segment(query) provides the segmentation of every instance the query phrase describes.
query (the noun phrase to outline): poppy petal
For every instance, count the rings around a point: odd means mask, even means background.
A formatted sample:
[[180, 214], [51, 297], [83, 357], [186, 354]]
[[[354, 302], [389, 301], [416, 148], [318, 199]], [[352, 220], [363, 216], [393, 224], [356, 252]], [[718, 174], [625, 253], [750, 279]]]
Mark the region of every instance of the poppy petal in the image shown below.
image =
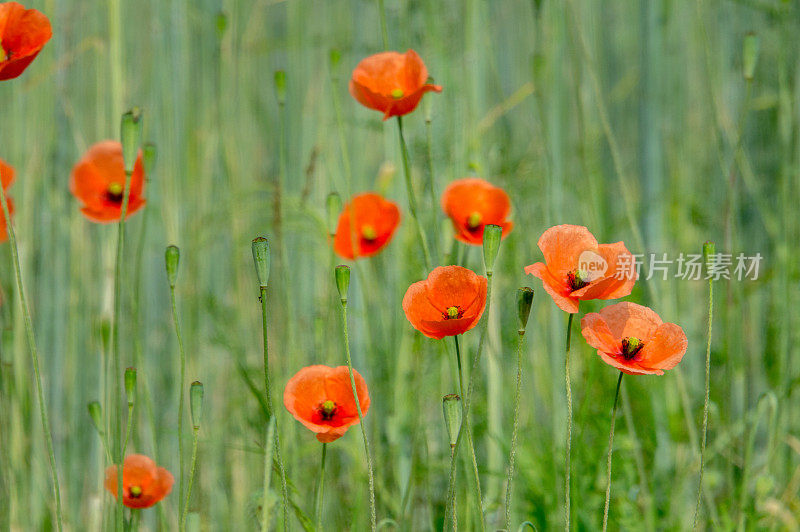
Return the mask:
[[671, 323], [663, 323], [657, 327], [655, 332], [644, 345], [640, 353], [642, 365], [656, 369], [667, 370], [674, 368], [682, 359], [688, 347], [688, 340], [682, 328], [675, 324]]

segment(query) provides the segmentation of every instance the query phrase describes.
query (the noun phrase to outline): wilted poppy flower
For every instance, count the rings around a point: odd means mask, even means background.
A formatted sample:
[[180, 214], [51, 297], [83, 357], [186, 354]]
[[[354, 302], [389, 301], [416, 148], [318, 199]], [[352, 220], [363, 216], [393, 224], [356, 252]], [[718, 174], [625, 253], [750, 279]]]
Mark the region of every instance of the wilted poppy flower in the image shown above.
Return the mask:
[[[0, 183], [4, 192], [13, 184], [15, 177], [15, 169], [0, 158]], [[4, 242], [8, 239], [7, 228], [7, 223], [3, 213], [0, 209], [0, 242]], [[9, 211], [13, 216], [14, 210], [14, 206], [12, 198], [8, 196], [6, 196]]]
[[453, 265], [435, 268], [425, 280], [414, 283], [408, 289], [403, 299], [402, 306], [407, 318], [416, 329], [428, 337], [439, 339], [464, 333], [477, 325], [485, 308], [487, 293], [487, 279], [466, 268]]
[[[123, 466], [123, 504], [130, 508], [147, 508], [153, 506], [169, 494], [174, 483], [174, 479], [171, 473], [162, 467], [157, 467], [154, 461], [147, 456], [136, 454], [126, 456]], [[116, 497], [118, 488], [117, 479], [117, 466], [113, 465], [106, 468], [105, 481], [105, 488]]]
[[541, 279], [545, 288], [559, 308], [569, 313], [577, 313], [580, 300], [604, 299], [617, 299], [630, 294], [637, 277], [634, 258], [621, 241], [613, 244], [598, 244], [595, 238], [586, 227], [571, 225], [559, 225], [546, 230], [537, 243], [544, 256], [545, 263], [538, 262], [526, 267], [524, 271]]
[[19, 76], [35, 58], [52, 36], [51, 26], [47, 17], [35, 9], [28, 9], [16, 2], [0, 3], [0, 81], [12, 79]]
[[[400, 217], [400, 211], [396, 204], [374, 193], [363, 193], [353, 197], [351, 203], [347, 204], [340, 215], [334, 240], [334, 249], [340, 256], [350, 259], [375, 255], [390, 241], [399, 223]], [[356, 253], [352, 252], [354, 242], [357, 247]], [[356, 222], [351, 225], [351, 217]]]
[[[329, 443], [343, 436], [349, 427], [359, 423], [359, 416], [353, 393], [348, 366], [331, 367], [323, 365], [312, 365], [302, 369], [289, 380], [284, 391], [284, 405], [294, 417], [314, 433], [320, 442]], [[370, 400], [366, 382], [354, 368], [353, 372], [362, 415], [366, 415], [370, 405]]]
[[[73, 168], [70, 183], [70, 191], [83, 205], [81, 212], [91, 221], [102, 223], [114, 222], [120, 220], [126, 178], [121, 143], [108, 140], [94, 144]], [[141, 150], [136, 160], [131, 178], [128, 208], [126, 218], [136, 212], [145, 205], [146, 201], [143, 197], [144, 175]]]
[[663, 323], [660, 317], [649, 308], [631, 302], [623, 302], [605, 307], [598, 313], [588, 313], [581, 321], [582, 333], [588, 344], [598, 350], [598, 355], [608, 364], [627, 374], [651, 374], [662, 375], [664, 370], [672, 369], [680, 362], [687, 349], [687, 339], [681, 327], [672, 323]]
[[404, 54], [392, 51], [379, 53], [363, 59], [354, 69], [349, 86], [350, 93], [358, 102], [367, 107], [384, 113], [384, 120], [394, 116], [401, 116], [412, 112], [417, 106], [423, 95], [430, 91], [441, 92], [443, 87], [427, 83], [428, 75], [426, 66], [414, 50], [409, 50]]
[[453, 182], [446, 188], [442, 197], [442, 207], [446, 215], [452, 220], [456, 232], [455, 239], [465, 243], [475, 245], [482, 245], [484, 228], [488, 224], [496, 225], [502, 228], [502, 236], [505, 237], [511, 230], [514, 222], [506, 221], [511, 209], [509, 197], [502, 189], [494, 186], [485, 180], [477, 178], [465, 178]]

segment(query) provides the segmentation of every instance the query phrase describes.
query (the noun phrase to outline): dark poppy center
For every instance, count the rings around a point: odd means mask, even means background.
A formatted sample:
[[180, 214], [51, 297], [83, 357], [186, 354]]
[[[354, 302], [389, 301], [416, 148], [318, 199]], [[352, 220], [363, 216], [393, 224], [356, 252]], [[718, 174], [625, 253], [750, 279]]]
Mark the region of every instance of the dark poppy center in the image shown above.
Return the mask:
[[643, 342], [639, 339], [635, 337], [627, 337], [622, 340], [622, 355], [626, 360], [630, 360], [634, 358], [639, 352], [643, 347]]
[[460, 319], [463, 315], [463, 310], [458, 306], [449, 306], [443, 314], [443, 318], [446, 320], [455, 319]]
[[377, 239], [377, 232], [374, 226], [368, 224], [363, 226], [361, 231], [363, 239], [371, 242]]
[[319, 407], [319, 412], [323, 420], [330, 421], [334, 416], [337, 410], [337, 406], [335, 402], [331, 400], [325, 400]]
[[475, 231], [481, 226], [482, 222], [482, 216], [480, 212], [475, 211], [470, 214], [467, 219], [467, 226], [470, 230]]
[[121, 203], [123, 199], [123, 194], [124, 190], [122, 185], [115, 182], [109, 184], [105, 194], [107, 200], [113, 203]]
[[567, 282], [569, 286], [572, 291], [578, 290], [588, 285], [589, 283], [586, 279], [588, 278], [588, 274], [580, 269], [578, 269], [573, 272], [567, 273]]
[[139, 486], [131, 486], [129, 489], [129, 494], [130, 498], [140, 498], [143, 492], [142, 488]]

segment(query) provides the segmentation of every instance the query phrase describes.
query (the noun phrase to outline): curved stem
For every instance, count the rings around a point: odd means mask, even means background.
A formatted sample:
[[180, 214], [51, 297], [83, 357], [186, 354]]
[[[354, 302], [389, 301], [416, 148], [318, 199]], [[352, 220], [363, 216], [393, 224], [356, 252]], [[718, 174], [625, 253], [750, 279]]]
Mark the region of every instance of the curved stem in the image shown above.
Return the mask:
[[346, 357], [353, 394], [359, 418], [359, 425], [362, 433], [368, 469], [369, 483], [369, 495], [370, 515], [371, 531], [376, 531], [376, 517], [373, 468], [369, 443], [364, 424], [363, 415], [357, 391], [352, 365], [349, 342], [347, 320], [347, 304], [346, 300], [342, 300], [341, 304]]
[[567, 406], [567, 429], [565, 459], [565, 530], [570, 531], [570, 475], [572, 424], [572, 397], [570, 373], [570, 355], [571, 331], [574, 314], [569, 312], [568, 317], [566, 335], [565, 364], [565, 379]]
[[509, 466], [506, 486], [505, 505], [505, 517], [504, 526], [506, 530], [510, 530], [511, 502], [517, 440], [518, 434], [520, 406], [522, 375], [522, 359], [525, 329], [519, 330], [519, 336], [517, 344], [517, 374], [515, 392], [513, 422], [512, 436], [509, 454]]
[[705, 391], [703, 415], [702, 432], [700, 455], [700, 468], [697, 492], [697, 497], [695, 511], [693, 521], [693, 529], [696, 529], [700, 509], [703, 483], [705, 450], [707, 441], [708, 414], [709, 406], [710, 384], [711, 348], [713, 315], [713, 279], [709, 278], [708, 305], [707, 344], [705, 366]]
[[185, 367], [185, 353], [180, 324], [177, 310], [174, 286], [170, 286], [170, 296], [173, 320], [179, 348], [180, 366], [178, 389], [179, 396], [178, 413], [178, 442], [179, 464], [179, 511], [183, 514], [181, 506], [184, 490], [184, 472], [185, 468], [183, 444], [183, 429], [184, 395]]
[[41, 376], [39, 367], [38, 350], [35, 342], [35, 338], [31, 316], [24, 290], [14, 225], [11, 218], [5, 193], [2, 186], [0, 186], [0, 202], [7, 229], [8, 239], [11, 252], [14, 271], [19, 298], [22, 309], [25, 329], [28, 344], [31, 355], [31, 360], [34, 373], [42, 427], [45, 439], [45, 444], [48, 455], [50, 471], [56, 505], [56, 520], [57, 530], [61, 532], [63, 519], [59, 483], [48, 414], [43, 392]]
[[603, 523], [603, 532], [605, 532], [607, 528], [607, 523], [609, 510], [611, 489], [611, 478], [612, 454], [615, 424], [615, 419], [621, 383], [624, 373], [620, 371], [615, 393], [612, 411], [609, 438], [609, 443], [607, 459], [607, 484], [606, 488], [604, 512]]
[[186, 523], [188, 512], [188, 508], [190, 500], [196, 468], [198, 440], [199, 427], [194, 427], [193, 432], [192, 452], [191, 456], [190, 469], [188, 480], [187, 489], [182, 511], [180, 523], [180, 530], [183, 531], [186, 529]]
[[318, 486], [316, 496], [315, 506], [316, 528], [317, 532], [322, 532], [322, 510], [323, 502], [324, 480], [324, 474], [326, 457], [327, 443], [322, 443], [320, 467]]
[[[267, 287], [263, 285], [260, 289], [260, 296], [262, 315], [263, 349], [264, 376], [265, 382], [265, 393], [268, 412], [271, 418], [274, 416], [272, 403], [269, 373], [267, 307]], [[288, 494], [285, 470], [282, 460], [280, 448], [280, 442], [276, 418], [275, 422], [274, 451], [278, 464], [281, 483], [283, 510], [284, 530], [288, 530], [289, 517], [288, 508]], [[266, 521], [262, 521], [263, 524], [262, 529], [266, 532]], [[268, 463], [264, 466], [271, 469], [272, 463]], [[266, 500], [267, 487], [265, 484], [265, 504]], [[264, 511], [266, 514], [266, 505], [264, 505]]]
[[417, 210], [417, 202], [412, 183], [409, 157], [407, 145], [404, 137], [402, 121], [402, 117], [398, 115], [397, 120], [399, 134], [400, 146], [402, 156], [405, 180], [406, 187], [409, 205], [409, 212], [417, 230], [424, 257], [426, 270], [430, 272], [431, 266], [431, 260], [426, 238], [418, 217]]
[[[456, 531], [458, 526], [457, 523], [457, 518], [456, 501], [455, 494], [454, 492], [452, 498], [449, 503], [448, 507], [451, 514], [452, 524], [452, 530]], [[455, 462], [456, 458], [455, 451], [455, 446], [451, 446], [451, 468], [455, 469]]]

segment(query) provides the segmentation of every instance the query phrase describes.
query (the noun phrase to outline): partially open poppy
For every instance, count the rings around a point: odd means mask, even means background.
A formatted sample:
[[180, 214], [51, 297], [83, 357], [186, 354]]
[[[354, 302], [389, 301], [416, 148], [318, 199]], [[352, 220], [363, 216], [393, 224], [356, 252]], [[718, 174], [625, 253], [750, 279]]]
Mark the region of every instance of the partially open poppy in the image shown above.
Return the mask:
[[[0, 158], [0, 183], [4, 192], [13, 184], [15, 177], [15, 169]], [[7, 222], [3, 213], [0, 209], [0, 242], [4, 242], [8, 239], [7, 226]], [[13, 215], [14, 211], [14, 204], [12, 198], [6, 195], [9, 213]]]
[[52, 36], [52, 30], [48, 18], [40, 12], [34, 9], [28, 9], [16, 2], [5, 2], [0, 4], [0, 81], [16, 78], [22, 73], [35, 58]]
[[[359, 423], [359, 416], [353, 393], [348, 366], [331, 367], [323, 365], [312, 365], [302, 369], [289, 380], [284, 390], [284, 405], [295, 418], [314, 433], [320, 442], [329, 443], [343, 436], [349, 427]], [[366, 383], [362, 376], [354, 369], [353, 373], [362, 414], [366, 415], [370, 405], [370, 399]]]
[[403, 299], [402, 306], [407, 318], [416, 329], [428, 337], [439, 339], [464, 333], [477, 325], [485, 308], [488, 282], [486, 278], [478, 275], [466, 268], [452, 265], [435, 268], [425, 280], [414, 283], [408, 289]]
[[482, 245], [484, 228], [488, 224], [501, 226], [503, 238], [511, 231], [514, 223], [506, 220], [511, 208], [509, 197], [503, 189], [499, 188], [480, 178], [466, 178], [452, 182], [445, 190], [442, 197], [442, 207], [445, 213], [452, 221], [456, 233], [455, 238], [464, 243], [475, 245]]
[[[350, 203], [346, 205], [340, 215], [334, 240], [334, 249], [340, 256], [350, 259], [375, 255], [389, 243], [399, 223], [400, 213], [398, 206], [392, 202], [375, 193], [363, 193], [353, 197]], [[355, 242], [356, 252], [352, 249]], [[351, 224], [351, 219], [356, 221]]]
[[428, 83], [428, 70], [418, 54], [413, 50], [409, 50], [404, 54], [392, 51], [375, 54], [364, 59], [354, 69], [349, 85], [350, 94], [364, 106], [384, 113], [384, 120], [394, 116], [406, 115], [414, 110], [425, 93], [430, 91], [441, 92], [442, 87]]
[[674, 368], [681, 360], [687, 349], [687, 338], [681, 327], [672, 323], [663, 323], [660, 317], [649, 308], [630, 302], [623, 302], [605, 307], [598, 313], [588, 313], [581, 321], [582, 333], [588, 344], [597, 349], [600, 357], [608, 364], [627, 374], [649, 374], [662, 375], [664, 371]]
[[[83, 205], [81, 211], [89, 220], [100, 223], [116, 222], [120, 220], [126, 178], [121, 143], [108, 140], [94, 144], [73, 168], [70, 183], [70, 191]], [[128, 208], [126, 218], [145, 206], [146, 201], [143, 197], [144, 175], [141, 150], [136, 160], [131, 178]]]
[[[123, 466], [123, 504], [130, 508], [147, 508], [153, 506], [169, 494], [174, 483], [174, 479], [171, 473], [162, 467], [157, 467], [154, 461], [147, 456], [136, 454], [126, 456]], [[117, 465], [111, 465], [106, 469], [105, 478], [105, 488], [116, 497], [118, 492]]]
[[538, 262], [524, 268], [524, 272], [542, 279], [544, 288], [562, 310], [569, 313], [577, 313], [580, 300], [604, 299], [617, 299], [630, 294], [637, 277], [634, 258], [621, 241], [613, 244], [599, 244], [586, 227], [571, 225], [560, 225], [552, 227], [545, 231], [538, 241], [538, 245], [544, 255], [545, 263]]

